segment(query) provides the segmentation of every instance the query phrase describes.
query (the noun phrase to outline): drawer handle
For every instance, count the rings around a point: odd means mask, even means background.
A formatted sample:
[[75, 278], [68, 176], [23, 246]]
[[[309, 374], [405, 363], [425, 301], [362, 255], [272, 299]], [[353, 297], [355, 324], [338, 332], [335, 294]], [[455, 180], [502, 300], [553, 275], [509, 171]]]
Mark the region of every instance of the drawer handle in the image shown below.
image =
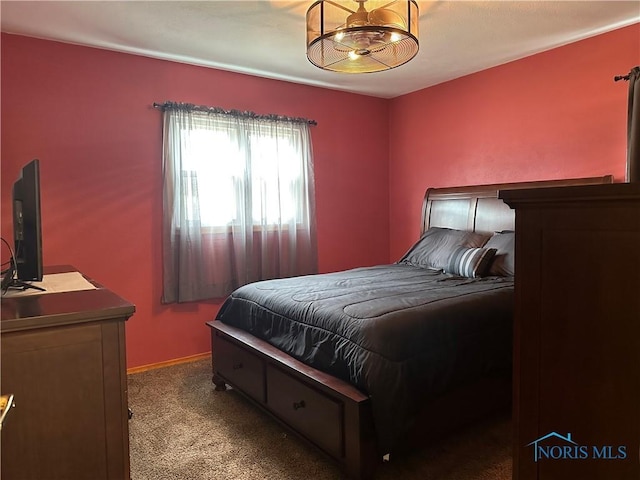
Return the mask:
[[235, 370], [237, 370], [243, 368], [243, 364], [240, 362], [232, 365], [232, 369]]
[[303, 400], [299, 402], [294, 402], [293, 405], [293, 409], [295, 410], [299, 410], [297, 409], [303, 408], [306, 406], [304, 400]]

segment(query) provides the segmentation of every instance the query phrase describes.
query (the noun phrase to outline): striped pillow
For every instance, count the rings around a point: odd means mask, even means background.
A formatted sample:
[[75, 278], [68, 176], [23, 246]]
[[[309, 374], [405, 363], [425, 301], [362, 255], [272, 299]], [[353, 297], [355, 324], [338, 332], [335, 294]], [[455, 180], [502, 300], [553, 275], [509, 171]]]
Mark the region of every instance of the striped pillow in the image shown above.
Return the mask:
[[473, 232], [437, 227], [430, 227], [422, 236], [402, 258], [398, 263], [404, 263], [423, 268], [431, 268], [441, 270], [445, 270], [452, 252], [459, 246], [470, 247], [482, 247], [486, 243], [490, 236]]
[[448, 273], [465, 277], [474, 278], [485, 275], [493, 258], [497, 251], [495, 248], [477, 248], [457, 247], [450, 256], [448, 266], [445, 270]]

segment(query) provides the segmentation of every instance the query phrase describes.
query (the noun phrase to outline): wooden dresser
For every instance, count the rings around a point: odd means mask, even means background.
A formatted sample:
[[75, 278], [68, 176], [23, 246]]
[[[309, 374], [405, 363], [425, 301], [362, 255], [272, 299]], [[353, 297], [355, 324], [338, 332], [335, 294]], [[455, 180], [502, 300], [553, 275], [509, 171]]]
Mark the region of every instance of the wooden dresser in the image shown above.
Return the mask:
[[[3, 479], [36, 480], [115, 479], [129, 479], [129, 457], [127, 387], [125, 349], [125, 322], [134, 312], [135, 306], [91, 280], [96, 289], [1, 298], [1, 393], [14, 394], [15, 405], [2, 428], [1, 459], [1, 475]], [[73, 267], [51, 267], [45, 269], [45, 275], [72, 271]]]
[[639, 448], [640, 444], [640, 183], [500, 191], [500, 197], [516, 211], [516, 258], [514, 356], [514, 480], [638, 480], [640, 476]]

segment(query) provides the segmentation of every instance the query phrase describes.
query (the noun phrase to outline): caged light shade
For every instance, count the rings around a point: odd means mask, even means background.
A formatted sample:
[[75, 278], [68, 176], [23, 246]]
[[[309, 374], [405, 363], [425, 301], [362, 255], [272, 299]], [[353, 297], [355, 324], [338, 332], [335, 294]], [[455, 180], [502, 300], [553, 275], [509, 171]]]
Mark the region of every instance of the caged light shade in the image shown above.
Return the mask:
[[380, 1], [376, 0], [349, 0], [338, 2], [330, 0], [322, 0], [314, 2], [306, 13], [307, 40], [307, 57], [311, 63], [320, 68], [336, 72], [351, 73], [369, 73], [382, 71], [397, 67], [409, 61], [417, 54], [419, 47], [418, 33], [419, 9], [415, 0]]

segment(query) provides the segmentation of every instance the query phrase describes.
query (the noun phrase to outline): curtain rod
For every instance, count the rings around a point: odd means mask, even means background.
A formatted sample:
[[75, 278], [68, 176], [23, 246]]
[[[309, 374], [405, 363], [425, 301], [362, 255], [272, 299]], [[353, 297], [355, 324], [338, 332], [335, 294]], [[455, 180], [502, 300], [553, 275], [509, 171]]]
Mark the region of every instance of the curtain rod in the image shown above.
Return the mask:
[[281, 120], [305, 123], [315, 126], [317, 125], [317, 121], [299, 117], [292, 117], [274, 114], [258, 114], [252, 111], [226, 110], [220, 107], [214, 107], [178, 102], [166, 101], [162, 103], [153, 102], [153, 107], [164, 111], [174, 109], [174, 110], [197, 111], [212, 113], [227, 114], [251, 118], [274, 120]]
[[640, 66], [635, 66], [637, 67], [633, 67], [629, 73], [630, 74], [624, 75], [618, 75], [614, 77], [614, 81], [616, 82], [622, 80], [628, 81], [631, 77], [632, 74], [640, 75]]

